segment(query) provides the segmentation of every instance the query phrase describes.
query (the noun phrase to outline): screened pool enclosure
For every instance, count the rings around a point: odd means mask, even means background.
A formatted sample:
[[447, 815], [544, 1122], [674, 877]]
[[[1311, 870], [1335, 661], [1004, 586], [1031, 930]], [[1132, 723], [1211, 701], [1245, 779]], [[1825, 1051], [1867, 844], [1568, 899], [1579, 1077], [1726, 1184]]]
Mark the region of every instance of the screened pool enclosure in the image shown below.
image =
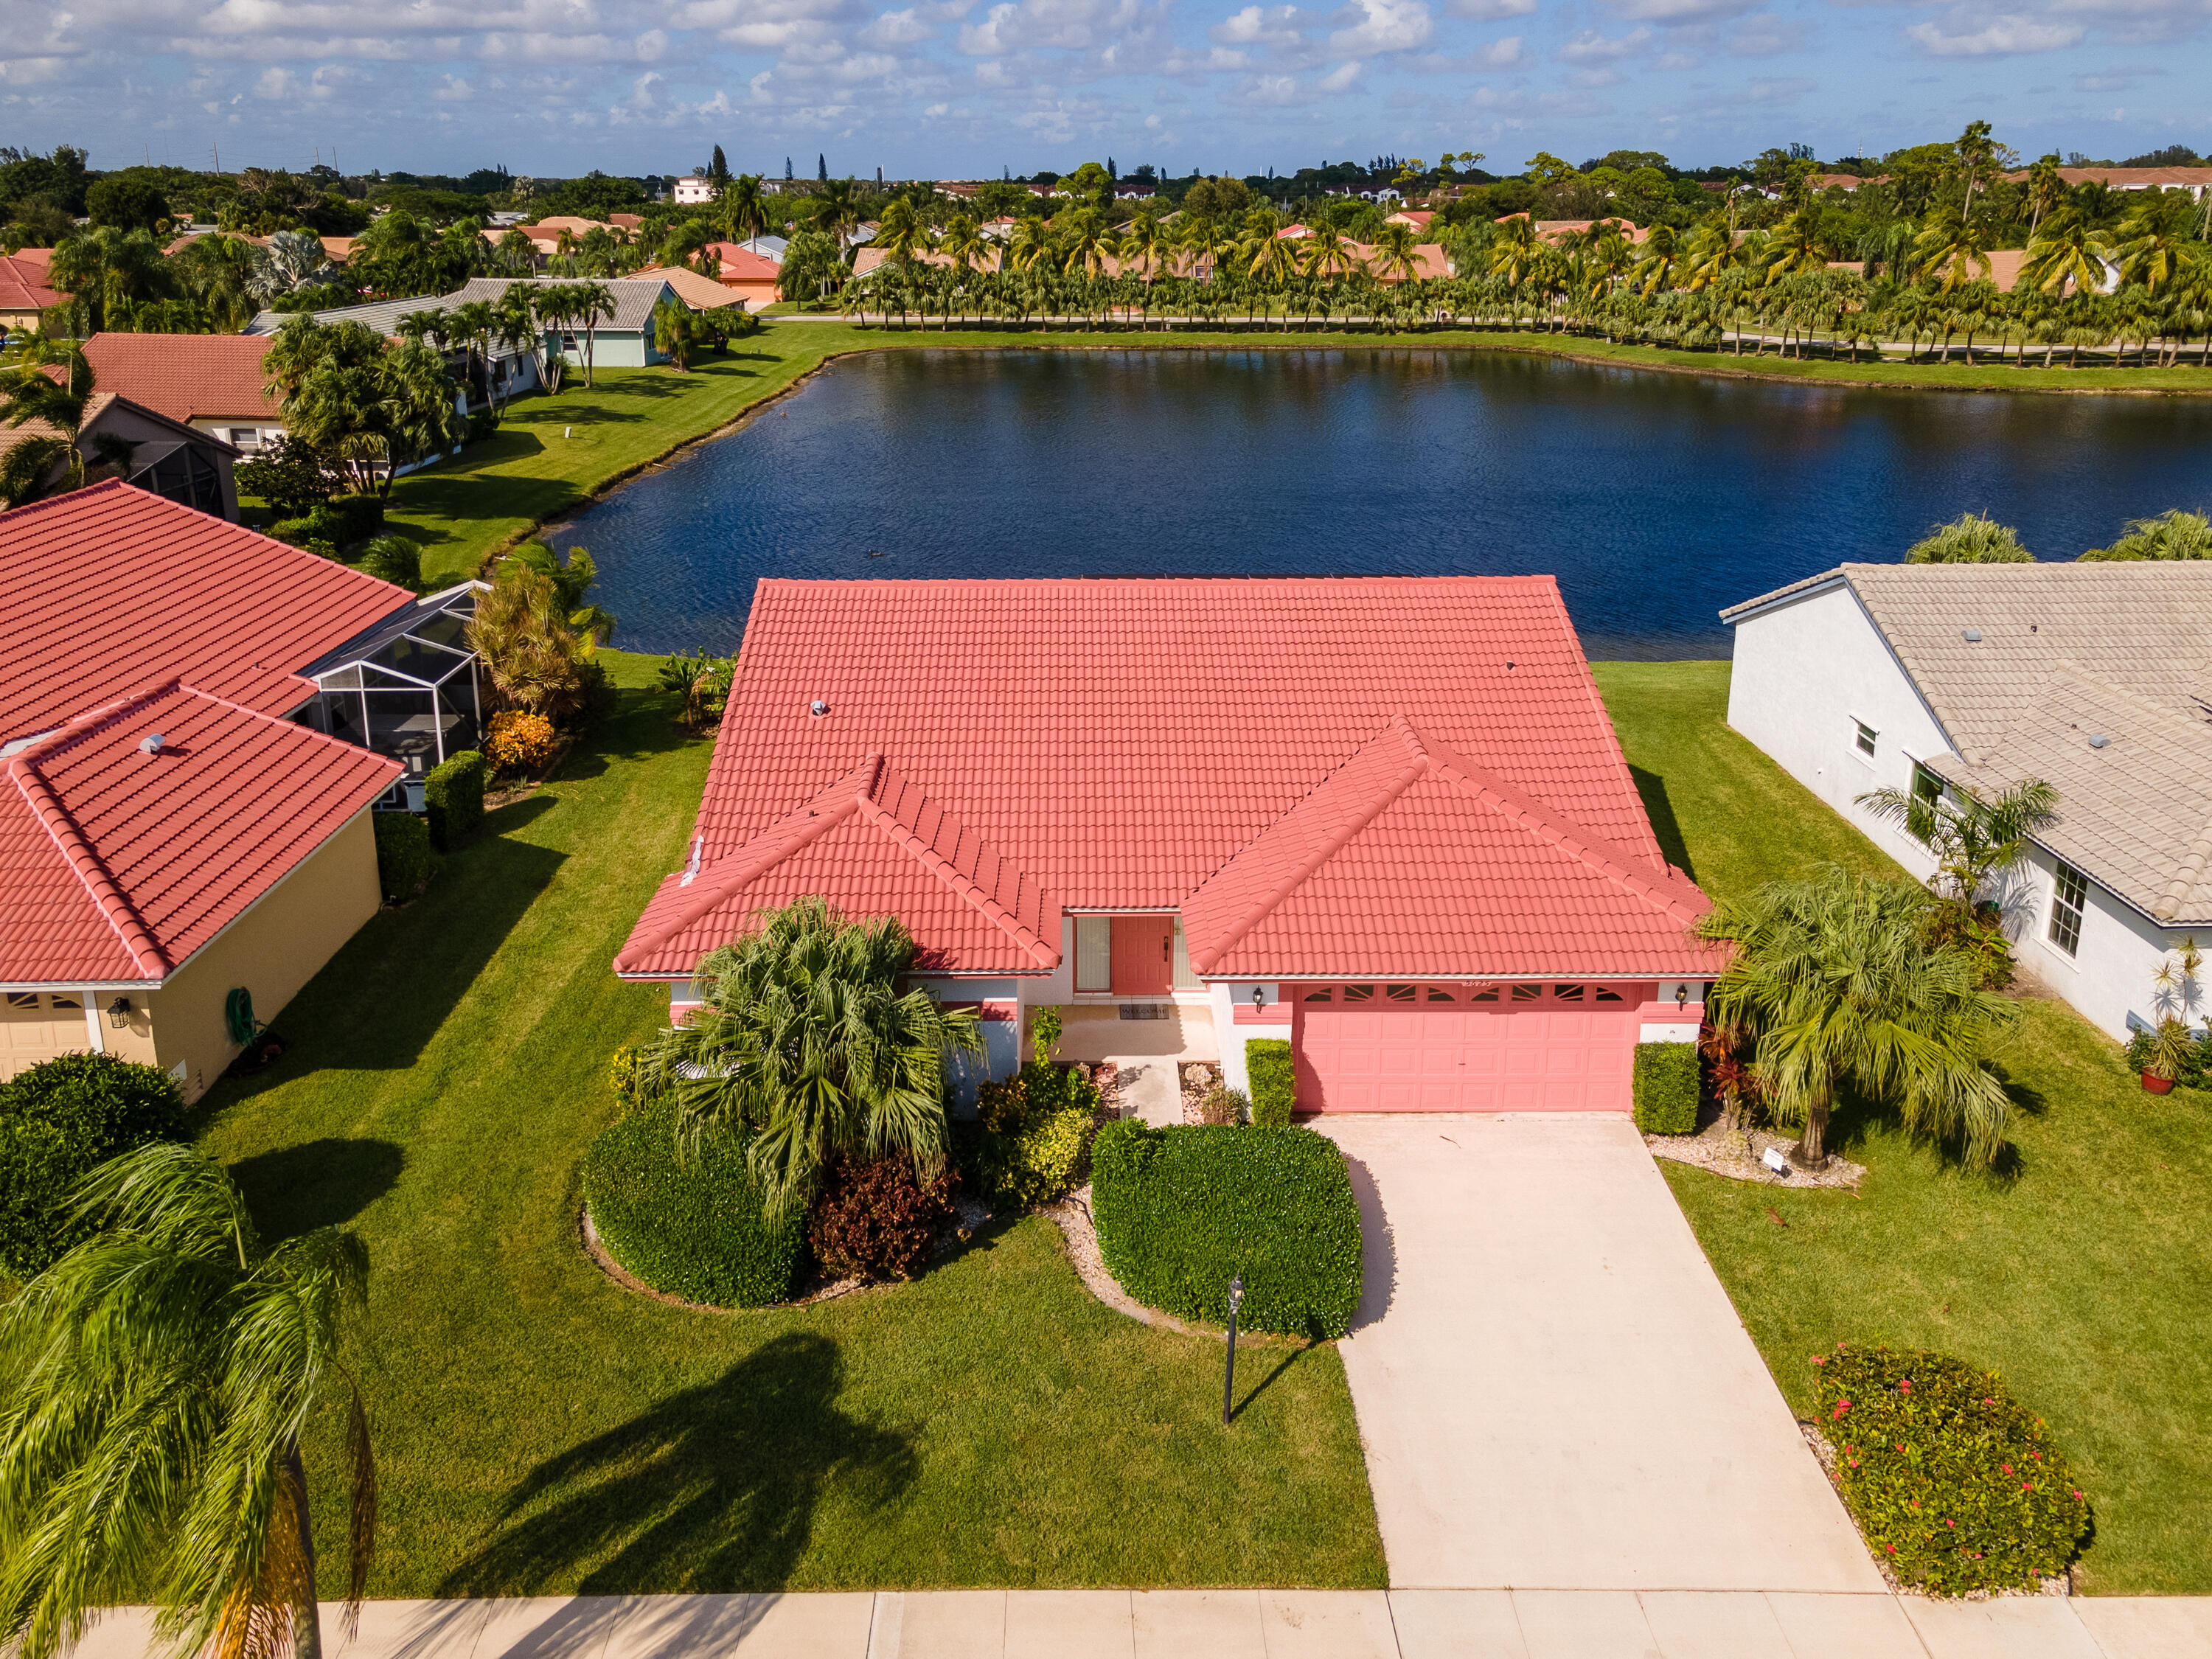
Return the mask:
[[483, 721], [490, 706], [490, 689], [465, 635], [480, 585], [470, 583], [422, 598], [305, 670], [320, 688], [319, 695], [295, 717], [331, 735], [402, 761], [407, 771], [382, 805], [420, 810], [422, 775], [455, 754], [480, 747]]

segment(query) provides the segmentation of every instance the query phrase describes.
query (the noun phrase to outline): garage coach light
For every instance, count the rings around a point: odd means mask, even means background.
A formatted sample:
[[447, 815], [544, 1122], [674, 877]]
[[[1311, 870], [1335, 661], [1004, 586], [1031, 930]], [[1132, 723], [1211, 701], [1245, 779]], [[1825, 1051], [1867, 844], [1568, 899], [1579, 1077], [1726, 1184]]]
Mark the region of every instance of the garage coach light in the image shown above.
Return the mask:
[[1251, 999], [1255, 1008], [1264, 1006], [1266, 1002], [1266, 994], [1264, 986], [1254, 985], [1251, 993]]
[[111, 1026], [118, 1030], [126, 1028], [132, 1010], [131, 1004], [128, 998], [118, 997], [111, 1004], [106, 1011]]
[[1678, 982], [1675, 993], [1675, 998], [1679, 1012], [1686, 1008], [1688, 993], [1686, 983]]

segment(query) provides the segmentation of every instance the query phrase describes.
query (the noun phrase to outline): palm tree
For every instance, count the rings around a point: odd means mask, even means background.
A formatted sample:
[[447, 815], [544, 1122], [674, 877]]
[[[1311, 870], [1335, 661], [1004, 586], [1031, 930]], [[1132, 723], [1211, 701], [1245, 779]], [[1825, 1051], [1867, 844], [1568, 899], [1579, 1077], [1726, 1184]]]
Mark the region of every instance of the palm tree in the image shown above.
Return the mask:
[[1545, 250], [1531, 216], [1524, 213], [1499, 221], [1492, 240], [1490, 252], [1490, 272], [1503, 280], [1510, 289], [1519, 290]]
[[2125, 526], [2124, 532], [2111, 547], [2088, 550], [2080, 556], [2084, 561], [2185, 560], [2212, 560], [2212, 516], [2174, 507], [2156, 517], [2130, 520]]
[[465, 356], [464, 368], [465, 374], [481, 365], [483, 386], [487, 404], [491, 401], [491, 341], [496, 325], [493, 307], [489, 301], [479, 301], [463, 303], [447, 313], [450, 337], [463, 345]]
[[2029, 168], [2027, 182], [2027, 197], [2031, 210], [2030, 240], [2033, 239], [2041, 224], [2066, 199], [2066, 186], [2060, 173], [2060, 157], [2055, 152], [2043, 156]]
[[574, 315], [580, 317], [585, 326], [586, 337], [586, 388], [593, 386], [596, 324], [603, 318], [611, 319], [616, 312], [611, 291], [603, 283], [592, 282], [575, 285], [572, 291], [576, 310]]
[[841, 261], [845, 258], [852, 233], [859, 222], [858, 203], [853, 179], [826, 180], [817, 185], [804, 211], [815, 228], [834, 237]]
[[1928, 883], [1930, 891], [1962, 915], [1971, 914], [1982, 902], [1984, 890], [1992, 878], [2017, 868], [2026, 858], [2033, 834], [2057, 819], [2057, 793], [2049, 783], [2030, 777], [1990, 797], [1965, 785], [1945, 787], [1930, 793], [1883, 788], [1856, 796], [1856, 802], [1880, 818], [1898, 823], [1929, 851], [1936, 866]]
[[[82, 487], [86, 478], [86, 457], [82, 446], [82, 425], [94, 391], [94, 373], [81, 350], [72, 346], [60, 357], [58, 377], [48, 374], [46, 365], [21, 365], [7, 376], [0, 402], [0, 422], [17, 429], [33, 423], [41, 429], [21, 439], [0, 456], [0, 500], [11, 508], [44, 495], [57, 468], [63, 470], [58, 483], [64, 492]], [[99, 463], [112, 465], [127, 461], [131, 446], [104, 434], [93, 441]]]
[[731, 241], [743, 236], [748, 248], [757, 252], [756, 240], [768, 223], [767, 210], [761, 191], [761, 175], [740, 174], [722, 187], [720, 196], [722, 222]]
[[204, 1650], [224, 1659], [319, 1659], [322, 1649], [308, 1475], [301, 1441], [318, 1402], [337, 1384], [349, 1397], [346, 1491], [349, 1621], [357, 1613], [374, 1548], [377, 1489], [365, 1407], [338, 1355], [346, 1328], [364, 1306], [368, 1252], [354, 1232], [329, 1226], [266, 1247], [257, 1237], [241, 1194], [218, 1163], [192, 1146], [159, 1142], [100, 1166], [81, 1188], [80, 1206], [107, 1224], [25, 1287], [0, 1316], [0, 1350], [9, 1355], [9, 1389], [0, 1399], [0, 1533], [12, 1546], [0, 1579], [0, 1637], [25, 1659], [51, 1659], [101, 1606], [150, 1597], [160, 1608], [155, 1631], [179, 1653]]
[[1962, 1140], [1968, 1161], [1986, 1167], [2002, 1145], [2010, 1103], [1983, 1058], [1991, 1040], [2013, 1023], [2014, 1006], [1977, 986], [1975, 966], [1965, 954], [1929, 942], [1929, 896], [1912, 883], [1856, 877], [1832, 866], [1813, 879], [1777, 882], [1708, 914], [1698, 926], [1704, 937], [1733, 942], [1734, 958], [1707, 998], [1708, 1012], [1717, 1027], [1742, 1031], [1752, 1042], [1753, 1077], [1778, 1117], [1803, 1127], [1792, 1158], [1808, 1170], [1826, 1165], [1827, 1126], [1838, 1096], [1849, 1090], [1873, 1104], [1898, 1109], [1911, 1132]]
[[2069, 204], [2058, 208], [2045, 218], [2027, 248], [2020, 280], [2042, 293], [2062, 295], [2069, 285], [2076, 295], [2093, 295], [2101, 291], [2106, 278], [2106, 260], [2111, 256], [2110, 247], [2078, 208]]
[[975, 1015], [941, 1009], [923, 990], [898, 988], [915, 955], [915, 941], [896, 917], [848, 922], [823, 898], [809, 896], [762, 916], [757, 932], [706, 956], [694, 981], [705, 988], [704, 1006], [684, 1024], [663, 1030], [639, 1058], [641, 1091], [672, 1097], [682, 1133], [694, 1135], [711, 1125], [750, 1133], [749, 1156], [771, 1208], [781, 1211], [805, 1200], [823, 1167], [836, 1158], [904, 1158], [925, 1180], [941, 1168], [945, 1139], [944, 1098], [947, 1063], [983, 1048]]
[[1978, 222], [1948, 211], [1937, 215], [1916, 240], [1915, 252], [1917, 266], [1936, 280], [1938, 290], [1948, 295], [1969, 282], [1988, 276], [1990, 267], [1984, 228]]
[[1386, 222], [1378, 228], [1369, 267], [1378, 280], [1405, 282], [1418, 278], [1421, 272], [1421, 261], [1416, 248], [1415, 234], [1408, 224]]
[[[532, 309], [530, 285], [519, 283], [509, 285], [493, 305], [492, 338], [498, 348], [517, 354], [527, 347], [537, 362], [541, 386], [544, 381], [544, 327]], [[495, 402], [493, 412], [495, 421], [503, 408], [504, 398]], [[499, 383], [502, 392], [508, 380], [503, 375]]]
[[1323, 223], [1301, 241], [1300, 266], [1304, 274], [1318, 281], [1346, 274], [1358, 264], [1358, 259], [1339, 232], [1333, 227]]
[[1916, 266], [1915, 249], [1919, 231], [1911, 220], [1897, 217], [1869, 231], [1861, 237], [1854, 251], [1863, 264], [1863, 274], [1869, 283], [1885, 276], [1908, 281]]
[[1767, 248], [1766, 280], [1771, 283], [1784, 276], [1824, 271], [1836, 251], [1822, 226], [1818, 209], [1802, 209], [1788, 216], [1773, 228]]
[[526, 567], [511, 571], [503, 568], [490, 591], [481, 595], [467, 631], [470, 643], [483, 662], [496, 690], [508, 704], [557, 721], [580, 705], [584, 687], [582, 665], [586, 653], [569, 620], [557, 580], [540, 570]]
[[2139, 284], [2154, 295], [2179, 275], [2193, 261], [2203, 257], [2193, 242], [2193, 205], [2185, 192], [2159, 191], [2147, 194], [2120, 226], [2116, 240], [2123, 283]]
[[1996, 523], [1987, 516], [1968, 513], [1950, 523], [1932, 526], [1926, 536], [1909, 549], [1905, 562], [1915, 563], [1936, 563], [2033, 562], [2033, 556], [2021, 544], [2014, 528]]
[[[1245, 274], [1269, 293], [1284, 294], [1299, 268], [1294, 243], [1271, 232], [1253, 245]], [[1287, 300], [1283, 328], [1287, 329]]]
[[1103, 269], [1112, 244], [1111, 228], [1098, 209], [1086, 206], [1072, 210], [1066, 216], [1062, 243], [1066, 270], [1072, 274], [1092, 276]]
[[1681, 249], [1677, 231], [1671, 226], [1662, 223], [1653, 226], [1632, 277], [1639, 294], [1647, 298], [1672, 286]]
[[926, 246], [927, 231], [915, 215], [912, 202], [902, 197], [893, 199], [884, 212], [872, 245], [883, 250], [888, 259], [912, 260], [918, 248]]
[[1034, 215], [1026, 215], [1018, 223], [1009, 243], [1008, 267], [1016, 272], [1028, 272], [1042, 262], [1048, 265], [1054, 253], [1053, 234], [1047, 222]]

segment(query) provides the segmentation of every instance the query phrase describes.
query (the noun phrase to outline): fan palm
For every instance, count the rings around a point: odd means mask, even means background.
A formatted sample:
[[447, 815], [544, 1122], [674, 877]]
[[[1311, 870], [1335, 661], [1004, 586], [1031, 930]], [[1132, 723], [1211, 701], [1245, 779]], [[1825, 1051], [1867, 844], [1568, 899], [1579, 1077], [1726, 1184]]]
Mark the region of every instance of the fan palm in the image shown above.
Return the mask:
[[943, 1010], [920, 989], [898, 989], [916, 953], [914, 940], [896, 917], [848, 922], [823, 898], [809, 896], [763, 916], [757, 932], [703, 958], [695, 979], [705, 990], [704, 1006], [684, 1024], [663, 1030], [640, 1057], [640, 1088], [673, 1098], [681, 1131], [694, 1135], [710, 1125], [747, 1133], [750, 1158], [770, 1206], [781, 1211], [805, 1200], [823, 1164], [836, 1158], [903, 1158], [926, 1179], [941, 1168], [945, 1139], [944, 1096], [947, 1065], [957, 1055], [981, 1054], [979, 1024], [973, 1013]]
[[288, 1647], [302, 1659], [322, 1654], [307, 1469], [300, 1443], [318, 1402], [337, 1384], [349, 1397], [346, 1498], [349, 1619], [358, 1610], [374, 1547], [377, 1492], [365, 1407], [337, 1355], [345, 1328], [363, 1306], [368, 1253], [356, 1234], [330, 1226], [265, 1248], [257, 1237], [240, 1194], [219, 1164], [191, 1146], [159, 1142], [99, 1167], [80, 1189], [80, 1208], [106, 1225], [27, 1285], [0, 1316], [7, 1387], [0, 1397], [0, 1537], [9, 1543], [0, 1579], [0, 1638], [24, 1659], [47, 1659], [80, 1636], [89, 1613], [106, 1605], [149, 1595], [160, 1608], [155, 1631], [179, 1655], [204, 1651], [220, 1659], [273, 1659]]
[[1704, 937], [1733, 942], [1734, 959], [1708, 995], [1707, 1010], [1716, 1026], [1743, 1031], [1752, 1042], [1753, 1077], [1778, 1117], [1802, 1127], [1795, 1160], [1810, 1169], [1826, 1164], [1826, 1132], [1837, 1097], [1848, 1089], [1873, 1104], [1899, 1110], [1909, 1131], [1962, 1141], [1968, 1161], [1986, 1167], [2002, 1147], [2010, 1103], [1984, 1059], [1990, 1042], [2013, 1022], [2014, 1006], [1977, 986], [1974, 965], [1966, 955], [1929, 942], [1929, 896], [1911, 882], [1859, 878], [1832, 867], [1813, 878], [1771, 884], [1741, 902], [1718, 907], [1698, 924]]

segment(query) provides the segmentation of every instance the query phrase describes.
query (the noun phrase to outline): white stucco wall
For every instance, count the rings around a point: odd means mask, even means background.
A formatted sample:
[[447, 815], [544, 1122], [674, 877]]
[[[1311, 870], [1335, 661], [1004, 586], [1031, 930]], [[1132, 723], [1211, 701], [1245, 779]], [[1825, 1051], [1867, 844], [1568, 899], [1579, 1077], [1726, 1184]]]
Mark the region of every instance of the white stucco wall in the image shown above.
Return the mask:
[[[1736, 624], [1729, 722], [1917, 878], [1929, 875], [1934, 861], [1902, 829], [1856, 805], [1856, 797], [1876, 787], [1910, 789], [1914, 761], [1951, 750], [1949, 739], [1850, 588], [1840, 583]], [[2098, 885], [2092, 875], [2078, 954], [2070, 959], [2048, 939], [2055, 860], [2041, 848], [1999, 895], [2022, 964], [2112, 1037], [2124, 1039], [2130, 1014], [2152, 1018], [2153, 975], [2190, 930], [2161, 928]], [[1876, 753], [1870, 760], [1855, 747], [1856, 720], [1876, 728]]]
[[1282, 1012], [1283, 987], [1276, 981], [1213, 981], [1207, 985], [1219, 1053], [1224, 1085], [1249, 1093], [1249, 1080], [1244, 1046], [1254, 1038], [1290, 1039], [1292, 1027], [1287, 1018], [1278, 1024], [1236, 1022], [1234, 1012], [1237, 1006], [1251, 1007], [1255, 983], [1271, 1012]]

